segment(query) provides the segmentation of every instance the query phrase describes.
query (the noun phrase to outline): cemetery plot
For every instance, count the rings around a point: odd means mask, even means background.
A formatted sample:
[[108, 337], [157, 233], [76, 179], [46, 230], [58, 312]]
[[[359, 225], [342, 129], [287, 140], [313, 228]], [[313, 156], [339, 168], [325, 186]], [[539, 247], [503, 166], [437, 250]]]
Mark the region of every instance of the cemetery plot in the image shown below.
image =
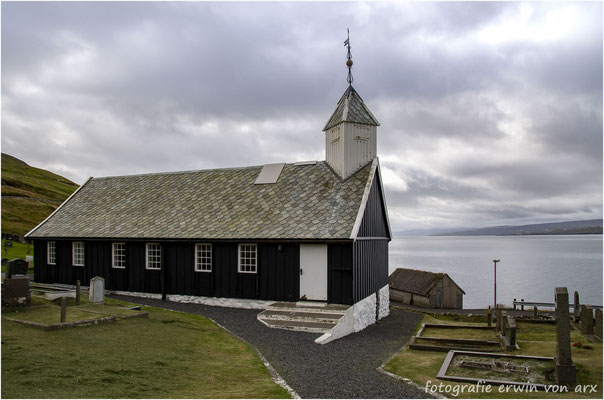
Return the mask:
[[555, 385], [554, 370], [554, 358], [525, 356], [519, 356], [474, 352], [450, 351], [447, 356], [437, 376], [440, 379], [468, 382], [477, 382], [481, 381], [485, 383], [497, 384], [516, 385], [520, 386], [529, 384], [541, 389], [546, 385]]
[[423, 324], [416, 336], [412, 338], [408, 348], [419, 350], [446, 351], [454, 349], [463, 350], [498, 351], [502, 349], [499, 341], [495, 335], [494, 328], [485, 326], [438, 324]]

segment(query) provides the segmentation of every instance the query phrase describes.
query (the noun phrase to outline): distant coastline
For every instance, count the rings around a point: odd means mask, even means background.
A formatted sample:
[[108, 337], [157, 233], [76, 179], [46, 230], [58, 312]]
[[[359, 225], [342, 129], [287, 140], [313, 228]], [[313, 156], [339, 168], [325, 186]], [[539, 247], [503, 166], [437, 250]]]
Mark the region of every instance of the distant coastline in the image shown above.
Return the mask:
[[410, 230], [395, 232], [395, 236], [511, 236], [534, 235], [572, 235], [599, 234], [603, 234], [603, 226], [602, 219], [571, 221], [548, 223], [514, 226], [509, 225], [499, 226], [493, 226], [481, 228], [457, 228], [447, 229], [439, 228]]

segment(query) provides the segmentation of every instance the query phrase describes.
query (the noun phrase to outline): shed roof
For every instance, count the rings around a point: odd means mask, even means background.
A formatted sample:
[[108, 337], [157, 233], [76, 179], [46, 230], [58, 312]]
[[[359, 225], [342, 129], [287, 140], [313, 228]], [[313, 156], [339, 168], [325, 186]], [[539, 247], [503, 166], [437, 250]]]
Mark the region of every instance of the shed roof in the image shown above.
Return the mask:
[[154, 174], [91, 178], [51, 216], [28, 234], [28, 238], [79, 238], [230, 239], [350, 239], [364, 198], [364, 193], [369, 190], [378, 164], [376, 159], [343, 181], [324, 162], [308, 165], [285, 164], [275, 184], [253, 184], [263, 166]]
[[440, 273], [404, 268], [398, 268], [389, 276], [389, 285], [391, 288], [406, 292], [417, 294], [424, 296], [428, 296], [433, 288], [446, 276], [465, 294], [465, 292], [445, 273]]
[[335, 110], [326, 124], [323, 130], [323, 132], [337, 125], [342, 122], [353, 122], [368, 125], [379, 126], [380, 124], [366, 106], [361, 98], [352, 86], [349, 86], [340, 99]]

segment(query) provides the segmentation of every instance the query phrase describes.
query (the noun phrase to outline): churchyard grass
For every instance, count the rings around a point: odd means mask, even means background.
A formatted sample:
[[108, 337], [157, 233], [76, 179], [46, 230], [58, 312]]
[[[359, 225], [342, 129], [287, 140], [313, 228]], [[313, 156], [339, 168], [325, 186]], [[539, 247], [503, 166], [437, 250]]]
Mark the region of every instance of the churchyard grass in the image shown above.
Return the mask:
[[[515, 393], [513, 387], [507, 392], [499, 393], [499, 387], [494, 385], [491, 393], [460, 393], [457, 397], [450, 393], [441, 393], [450, 398], [598, 398], [602, 398], [603, 349], [602, 344], [590, 343], [577, 331], [573, 330], [571, 334], [571, 342], [579, 342], [584, 345], [589, 344], [591, 349], [572, 347], [572, 357], [577, 369], [577, 383], [581, 385], [596, 385], [596, 393], [576, 393], [572, 389], [567, 393], [555, 393], [542, 391], [532, 392]], [[447, 353], [441, 352], [409, 349], [407, 346], [383, 367], [387, 371], [412, 380], [420, 386], [425, 388], [428, 381], [433, 385], [439, 384], [456, 386], [457, 385], [469, 387], [471, 383], [440, 380], [436, 378]], [[528, 323], [520, 323], [517, 340], [521, 350], [510, 352], [502, 352], [502, 354], [542, 356], [543, 357], [553, 357], [556, 352], [556, 338], [555, 325]], [[440, 323], [449, 324], [458, 322], [450, 319], [442, 320], [426, 315], [421, 323]], [[449, 337], [456, 337], [456, 331], [451, 330]]]
[[[2, 385], [1, 394], [3, 398], [289, 398], [287, 391], [276, 385], [253, 349], [209, 320], [200, 316], [148, 307], [142, 309], [150, 314], [147, 318], [118, 319], [112, 323], [47, 331], [9, 321], [5, 317], [14, 316], [15, 307], [2, 310]], [[106, 304], [118, 307], [128, 303], [106, 298]], [[31, 312], [57, 306], [46, 301], [47, 307], [34, 308]], [[77, 307], [70, 306], [67, 314], [77, 312]], [[34, 304], [39, 305], [46, 302], [34, 297]], [[87, 304], [83, 296], [84, 307], [100, 308]]]

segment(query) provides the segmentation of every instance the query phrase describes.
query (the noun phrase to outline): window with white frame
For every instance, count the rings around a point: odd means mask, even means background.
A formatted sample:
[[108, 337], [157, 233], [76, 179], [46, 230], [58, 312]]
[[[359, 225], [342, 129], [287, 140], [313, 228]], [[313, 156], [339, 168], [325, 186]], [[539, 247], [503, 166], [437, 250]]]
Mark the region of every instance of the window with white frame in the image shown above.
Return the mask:
[[238, 248], [239, 252], [238, 263], [238, 272], [243, 273], [257, 273], [257, 244], [239, 244]]
[[159, 243], [146, 243], [146, 269], [157, 270], [161, 269], [161, 247]]
[[47, 245], [47, 264], [52, 265], [56, 265], [56, 242], [48, 242]]
[[112, 268], [120, 268], [122, 269], [126, 267], [126, 247], [125, 243], [112, 243]]
[[212, 244], [206, 244], [200, 243], [202, 244], [196, 244], [195, 251], [195, 271], [200, 272], [211, 272], [212, 268]]
[[85, 254], [84, 243], [82, 242], [73, 242], [72, 245], [72, 265], [75, 266], [84, 266], [85, 258]]

